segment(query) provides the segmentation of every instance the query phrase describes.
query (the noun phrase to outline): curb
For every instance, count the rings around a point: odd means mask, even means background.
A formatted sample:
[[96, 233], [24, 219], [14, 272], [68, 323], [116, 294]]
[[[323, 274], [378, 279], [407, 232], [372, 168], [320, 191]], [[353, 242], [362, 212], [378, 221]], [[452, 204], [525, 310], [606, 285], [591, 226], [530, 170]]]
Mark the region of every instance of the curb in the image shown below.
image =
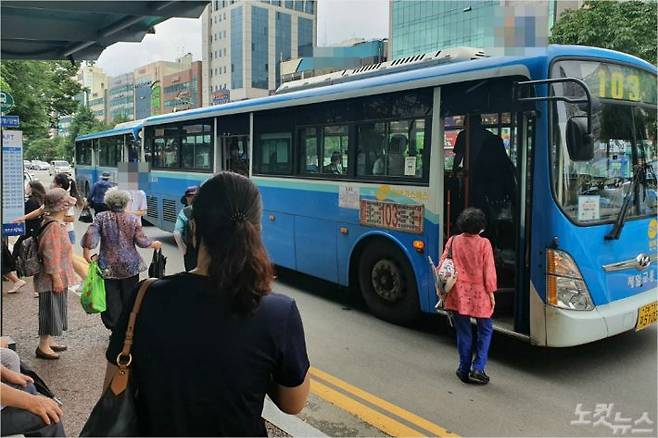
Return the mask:
[[272, 401], [266, 396], [263, 408], [262, 417], [270, 423], [292, 436], [295, 437], [327, 437], [327, 435], [295, 416], [286, 414], [280, 411]]

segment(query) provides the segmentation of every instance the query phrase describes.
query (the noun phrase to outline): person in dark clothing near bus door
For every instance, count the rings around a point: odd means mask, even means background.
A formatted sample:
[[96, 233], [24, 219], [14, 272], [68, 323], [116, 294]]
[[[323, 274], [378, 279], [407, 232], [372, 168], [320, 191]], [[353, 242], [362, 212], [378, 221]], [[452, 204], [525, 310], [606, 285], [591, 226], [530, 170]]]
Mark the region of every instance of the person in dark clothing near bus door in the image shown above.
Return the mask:
[[111, 182], [110, 179], [111, 176], [109, 172], [103, 172], [101, 176], [101, 180], [97, 181], [92, 187], [87, 199], [87, 203], [93, 208], [95, 214], [108, 210], [107, 206], [104, 201], [107, 190], [115, 186], [115, 183]]
[[183, 253], [185, 270], [189, 272], [197, 266], [197, 252], [195, 243], [193, 242], [190, 218], [192, 217], [192, 202], [198, 190], [198, 186], [191, 186], [186, 189], [181, 201], [185, 206], [180, 212], [177, 218], [174, 231], [174, 236], [179, 250]]

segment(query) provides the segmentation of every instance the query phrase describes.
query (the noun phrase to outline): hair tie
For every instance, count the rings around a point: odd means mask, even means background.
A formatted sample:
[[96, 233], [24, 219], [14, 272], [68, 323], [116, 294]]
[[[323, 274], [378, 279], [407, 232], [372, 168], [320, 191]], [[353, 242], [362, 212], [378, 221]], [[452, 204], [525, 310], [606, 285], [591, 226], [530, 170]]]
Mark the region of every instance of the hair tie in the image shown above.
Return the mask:
[[232, 214], [231, 219], [234, 224], [245, 222], [247, 218], [246, 214], [242, 211], [238, 209]]

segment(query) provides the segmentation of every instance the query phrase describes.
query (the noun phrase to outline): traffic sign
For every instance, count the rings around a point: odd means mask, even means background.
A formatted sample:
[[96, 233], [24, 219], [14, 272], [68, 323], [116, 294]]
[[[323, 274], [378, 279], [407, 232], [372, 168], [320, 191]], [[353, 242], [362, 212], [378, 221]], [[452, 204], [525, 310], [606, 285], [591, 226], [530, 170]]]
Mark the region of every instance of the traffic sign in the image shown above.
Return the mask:
[[18, 128], [20, 124], [19, 117], [20, 116], [4, 116], [4, 114], [1, 118], [1, 126], [4, 128]]
[[0, 108], [3, 113], [10, 111], [14, 106], [15, 103], [12, 95], [8, 93], [4, 92], [0, 92]]

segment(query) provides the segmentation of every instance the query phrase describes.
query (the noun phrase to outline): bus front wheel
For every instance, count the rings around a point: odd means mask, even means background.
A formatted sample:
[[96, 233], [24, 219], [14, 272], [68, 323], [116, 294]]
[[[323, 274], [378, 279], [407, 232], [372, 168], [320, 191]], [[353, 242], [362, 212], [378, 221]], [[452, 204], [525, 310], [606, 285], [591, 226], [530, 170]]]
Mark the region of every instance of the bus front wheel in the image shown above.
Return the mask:
[[383, 240], [378, 240], [369, 244], [364, 250], [359, 260], [359, 284], [362, 296], [368, 307], [375, 316], [394, 323], [403, 324], [411, 321], [419, 314], [419, 303], [417, 289], [412, 269], [406, 257], [396, 245], [391, 242]]

